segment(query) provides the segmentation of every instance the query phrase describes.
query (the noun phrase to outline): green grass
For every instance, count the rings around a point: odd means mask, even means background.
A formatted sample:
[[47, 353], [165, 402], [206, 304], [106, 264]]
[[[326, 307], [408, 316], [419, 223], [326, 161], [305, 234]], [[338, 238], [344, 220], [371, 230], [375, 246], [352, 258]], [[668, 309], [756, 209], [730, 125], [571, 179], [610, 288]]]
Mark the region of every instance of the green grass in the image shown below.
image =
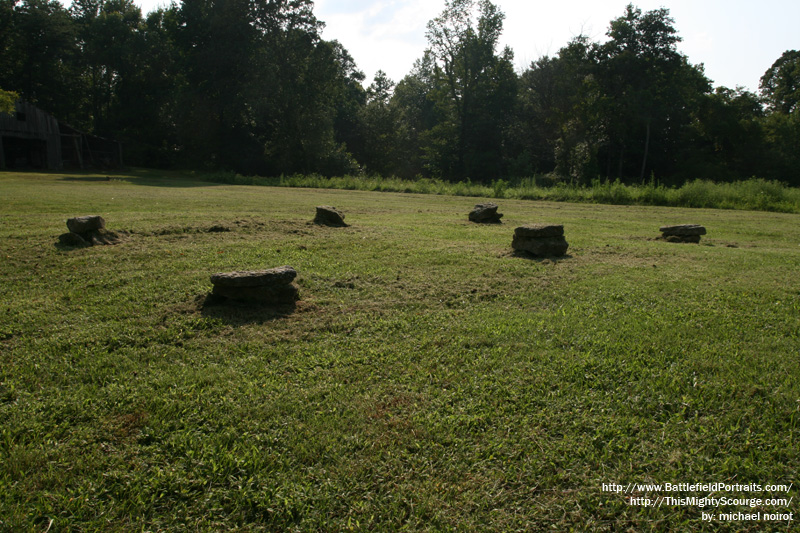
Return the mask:
[[[452, 196], [222, 185], [148, 173], [116, 176], [108, 182], [89, 175], [1, 173], [0, 188], [0, 531], [798, 531], [797, 522], [701, 522], [701, 512], [749, 511], [741, 507], [713, 509], [673, 505], [652, 508], [630, 505], [625, 495], [602, 491], [603, 483], [796, 483], [800, 458], [800, 219], [797, 214], [502, 200], [503, 225], [478, 226], [466, 221], [475, 200]], [[213, 272], [267, 268], [287, 264], [296, 267], [302, 299], [292, 313], [202, 305]], [[563, 223], [570, 247], [566, 258], [539, 260], [514, 257], [509, 249], [514, 226], [534, 222]], [[109, 229], [129, 232], [121, 245], [69, 250], [54, 245], [67, 217], [102, 214]], [[662, 224], [699, 223], [709, 230], [699, 246], [653, 240]], [[309, 224], [317, 204], [342, 208], [349, 228], [327, 228]], [[798, 512], [796, 487], [791, 505], [756, 508], [762, 512]]]

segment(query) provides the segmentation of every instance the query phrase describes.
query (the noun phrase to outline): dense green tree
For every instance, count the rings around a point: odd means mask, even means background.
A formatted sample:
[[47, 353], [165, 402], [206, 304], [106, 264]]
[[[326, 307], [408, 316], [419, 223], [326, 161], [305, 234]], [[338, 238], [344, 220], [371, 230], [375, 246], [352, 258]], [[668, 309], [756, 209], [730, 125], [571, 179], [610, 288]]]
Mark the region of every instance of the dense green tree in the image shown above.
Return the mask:
[[355, 131], [359, 124], [357, 114], [365, 99], [364, 92], [361, 82], [365, 76], [356, 67], [349, 53], [336, 41], [325, 41], [319, 40], [310, 50], [304, 67], [305, 71], [297, 86], [304, 96], [301, 100], [290, 104], [300, 112], [298, 136], [293, 145], [298, 148], [299, 160], [295, 160], [294, 165], [303, 164], [294, 171], [307, 172], [317, 172], [326, 175], [354, 174], [361, 171], [348, 149], [347, 143], [360, 144], [360, 131]]
[[334, 47], [334, 57], [336, 68], [328, 90], [334, 110], [334, 119], [333, 128], [337, 145], [335, 149], [339, 163], [335, 165], [344, 164], [339, 172], [347, 173], [360, 172], [360, 168], [356, 158], [363, 163], [362, 156], [365, 150], [366, 136], [363, 121], [362, 111], [366, 104], [368, 96], [363, 84], [365, 77], [364, 73], [358, 69], [354, 60], [346, 49], [338, 41], [331, 43]]
[[519, 81], [516, 118], [512, 123], [513, 157], [512, 174], [519, 176], [532, 175], [536, 173], [553, 171], [555, 167], [554, 154], [554, 141], [557, 137], [559, 122], [556, 118], [557, 100], [566, 93], [557, 90], [562, 78], [557, 72], [559, 65], [558, 59], [545, 56], [531, 63], [530, 67], [521, 74]]
[[14, 37], [15, 7], [17, 0], [0, 0], [0, 80], [6, 84], [9, 80], [7, 79], [13, 71], [15, 49], [16, 45]]
[[668, 10], [663, 8], [644, 13], [632, 5], [628, 5], [625, 14], [612, 22], [608, 33], [609, 41], [597, 47], [598, 77], [605, 97], [604, 101], [608, 144], [604, 147], [607, 173], [611, 174], [615, 165], [618, 177], [643, 179], [651, 170], [663, 175], [674, 171], [677, 146], [691, 120], [691, 111], [703, 95], [710, 91], [710, 84], [700, 68], [690, 65], [686, 57], [677, 51], [677, 44], [680, 40]]
[[360, 112], [360, 122], [363, 133], [363, 150], [356, 155], [368, 173], [386, 176], [396, 173], [397, 164], [398, 120], [397, 107], [391, 105], [391, 100], [395, 85], [393, 81], [382, 71], [378, 71], [366, 92], [366, 102]]
[[320, 23], [315, 19], [308, 0], [183, 0], [178, 15], [177, 45], [182, 55], [184, 81], [179, 94], [177, 120], [180, 145], [187, 162], [253, 173], [321, 172], [327, 174], [357, 171], [358, 167], [348, 152], [347, 143], [357, 145], [359, 140], [358, 112], [364, 101], [363, 76], [348, 53], [339, 43], [322, 41], [319, 36]]
[[177, 104], [178, 88], [183, 86], [184, 78], [180, 69], [180, 57], [174, 38], [177, 32], [177, 9], [174, 5], [166, 9], [158, 9], [149, 13], [139, 25], [138, 36], [134, 41], [136, 48], [130, 57], [129, 73], [117, 87], [116, 105], [109, 119], [114, 132], [112, 136], [119, 138], [125, 145], [126, 160], [132, 164], [161, 167], [172, 165], [178, 147], [177, 132]]
[[596, 166], [596, 158], [590, 155], [596, 153], [603, 134], [602, 122], [597, 119], [597, 101], [600, 95], [595, 76], [596, 64], [590, 56], [594, 45], [584, 36], [577, 36], [553, 57], [545, 57], [533, 62], [520, 76], [516, 116], [513, 128], [513, 138], [518, 151], [516, 158], [517, 175], [528, 173], [557, 171], [561, 175], [577, 179], [584, 175], [594, 173], [585, 166]]
[[706, 95], [700, 102], [694, 113], [695, 118], [682, 154], [683, 161], [679, 168], [679, 175], [688, 179], [699, 176], [710, 179], [726, 181], [757, 175], [765, 169], [765, 135], [763, 123], [764, 113], [759, 98], [753, 93], [740, 89], [733, 90], [719, 86], [714, 93]]
[[760, 81], [761, 91], [769, 106], [770, 110], [785, 114], [797, 112], [800, 107], [800, 51], [790, 50], [783, 53], [779, 59], [768, 69]]
[[345, 174], [362, 172], [405, 177], [428, 176], [485, 181], [548, 171], [581, 184], [601, 175], [639, 181], [652, 174], [668, 184], [699, 177], [728, 180], [757, 175], [800, 185], [800, 52], [787, 50], [761, 78], [761, 99], [748, 91], [719, 88], [713, 93], [702, 71], [677, 50], [680, 39], [666, 8], [645, 12], [631, 5], [609, 25], [608, 40], [601, 44], [579, 35], [551, 57], [537, 59], [518, 77], [512, 68], [512, 50], [496, 50], [505, 15], [489, 0], [448, 0], [441, 15], [428, 22], [428, 49], [397, 86], [381, 71], [365, 90], [363, 74], [341, 43], [322, 40], [311, 0], [185, 0], [144, 15], [131, 0], [74, 0], [69, 11], [53, 0], [0, 0], [0, 106], [8, 112], [17, 96], [86, 131], [123, 140], [129, 163], [160, 166], [179, 165], [262, 174], [301, 173]]
[[353, 66], [351, 57], [346, 66], [339, 62], [347, 62], [349, 56], [339, 44], [324, 42], [319, 35], [321, 24], [312, 13], [313, 3], [309, 0], [287, 0], [267, 1], [261, 0], [254, 4], [255, 24], [259, 37], [252, 67], [257, 77], [252, 87], [253, 133], [259, 147], [255, 154], [258, 158], [257, 171], [272, 174], [300, 172], [319, 172], [330, 174], [336, 169], [346, 171], [351, 160], [341, 142], [337, 142], [334, 129], [336, 117], [336, 98], [342, 95], [341, 80], [348, 75], [347, 68]]
[[535, 63], [530, 70], [523, 75], [525, 95], [522, 117], [535, 113], [528, 121], [533, 125], [538, 117], [545, 129], [539, 140], [546, 143], [547, 148], [551, 150], [550, 158], [553, 162], [556, 173], [577, 182], [598, 174], [597, 154], [606, 134], [605, 127], [607, 123], [602, 115], [603, 95], [597, 81], [597, 65], [593, 57], [594, 45], [584, 36], [578, 36], [558, 52], [554, 59]]
[[68, 120], [79, 119], [81, 115], [80, 106], [75, 103], [80, 101], [80, 77], [77, 65], [78, 49], [76, 39], [76, 27], [68, 11], [56, 0], [25, 0], [20, 4], [5, 2], [0, 3], [0, 42], [4, 48], [0, 62], [0, 87], [19, 93], [20, 97], [37, 105], [60, 118]]
[[772, 177], [800, 187], [800, 51], [791, 50], [783, 53], [765, 73], [760, 84], [762, 94], [767, 104], [769, 113], [763, 121], [768, 148], [768, 163], [765, 167]]
[[441, 15], [428, 23], [427, 34], [431, 56], [434, 60], [436, 85], [430, 96], [436, 104], [439, 120], [427, 137], [428, 164], [433, 173], [447, 178], [487, 180], [503, 175], [503, 145], [510, 112], [513, 108], [516, 88], [516, 76], [513, 69], [513, 54], [508, 47], [499, 56], [496, 52], [497, 44], [502, 31], [504, 15], [490, 0], [449, 0]]
[[318, 34], [322, 24], [313, 16], [311, 0], [283, 0], [255, 2], [255, 26], [260, 33], [253, 63], [256, 79], [252, 87], [250, 107], [253, 111], [253, 134], [259, 145], [257, 170], [270, 174], [301, 172], [317, 172], [330, 175], [357, 172], [358, 167], [348, 150], [347, 143], [359, 144], [357, 112], [364, 99], [363, 77], [349, 53], [337, 42], [323, 41]]
[[272, 47], [265, 49], [260, 61], [262, 76], [258, 85], [260, 92], [255, 102], [258, 137], [261, 143], [267, 173], [276, 174], [293, 172], [335, 174], [357, 172], [358, 168], [343, 141], [337, 140], [335, 126], [338, 118], [340, 125], [347, 122], [343, 116], [352, 105], [342, 102], [342, 98], [358, 98], [354, 83], [362, 74], [350, 70], [352, 63], [339, 43], [323, 41], [306, 32], [290, 31]]
[[[91, 130], [100, 135], [112, 135], [125, 127], [129, 119], [138, 115], [125, 113], [125, 109], [137, 106], [125, 96], [132, 91], [127, 88], [139, 74], [141, 67], [136, 60], [143, 58], [141, 25], [143, 21], [141, 11], [131, 0], [74, 0], [72, 7], [72, 13], [78, 28], [78, 42], [81, 49], [81, 66], [85, 82], [84, 87], [88, 94], [88, 104], [91, 115]], [[114, 120], [114, 114], [121, 115], [120, 120]]]
[[430, 51], [426, 51], [421, 58], [415, 61], [412, 71], [397, 84], [390, 100], [389, 106], [396, 121], [393, 150], [395, 157], [392, 174], [408, 179], [427, 174], [423, 145], [427, 133], [433, 129], [437, 122], [436, 107], [431, 97], [436, 83], [434, 62]]
[[765, 134], [767, 141], [767, 164], [759, 170], [757, 175], [762, 176], [766, 174], [767, 176], [795, 186], [800, 186], [800, 113], [796, 111], [790, 114], [780, 113], [772, 113], [765, 118], [764, 122]]
[[253, 14], [248, 0], [183, 0], [178, 11], [177, 45], [181, 54], [182, 68], [185, 81], [179, 88], [177, 127], [185, 163], [194, 166], [235, 168], [241, 157], [255, 149], [244, 125], [248, 123], [247, 110], [247, 92], [253, 81], [252, 60], [257, 36], [253, 24]]
[[543, 58], [533, 63], [521, 76], [514, 135], [520, 165], [542, 171], [554, 169], [557, 174], [574, 181], [583, 183], [602, 175], [630, 180], [642, 180], [653, 172], [663, 180], [677, 173], [685, 163], [690, 143], [700, 144], [692, 134], [699, 107], [710, 90], [710, 85], [701, 68], [690, 65], [685, 57], [677, 51], [678, 36], [667, 10], [661, 9], [645, 13], [629, 4], [623, 16], [612, 21], [608, 33], [609, 40], [603, 44], [593, 43], [583, 36], [574, 39], [553, 58]]

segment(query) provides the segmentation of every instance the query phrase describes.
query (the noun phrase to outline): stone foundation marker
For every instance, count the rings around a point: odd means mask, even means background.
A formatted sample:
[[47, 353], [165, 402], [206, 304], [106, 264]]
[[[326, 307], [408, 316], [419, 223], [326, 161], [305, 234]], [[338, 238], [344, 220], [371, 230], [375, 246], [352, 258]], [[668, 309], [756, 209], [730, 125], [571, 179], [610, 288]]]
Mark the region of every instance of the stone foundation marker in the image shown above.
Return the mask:
[[295, 303], [299, 298], [299, 291], [297, 286], [292, 283], [298, 273], [292, 266], [282, 266], [270, 269], [255, 271], [239, 271], [213, 274], [210, 278], [213, 285], [212, 294], [230, 300], [268, 305], [285, 305]]
[[119, 234], [105, 229], [105, 221], [100, 215], [88, 215], [68, 219], [66, 223], [69, 232], [59, 236], [59, 243], [70, 246], [86, 246], [115, 244], [119, 242], [121, 238]]
[[701, 236], [706, 234], [706, 228], [696, 224], [682, 224], [684, 225], [665, 226], [658, 228], [662, 233], [661, 239], [671, 242], [692, 243], [699, 243]]
[[568, 244], [564, 237], [564, 232], [563, 225], [545, 224], [530, 224], [516, 228], [512, 242], [512, 248], [517, 251], [523, 251], [541, 257], [546, 257], [561, 256], [565, 255], [568, 248]]
[[476, 204], [472, 211], [468, 215], [469, 220], [476, 223], [501, 223], [502, 214], [497, 213], [498, 207], [495, 203], [484, 203], [482, 204]]
[[313, 221], [315, 224], [337, 227], [346, 227], [347, 225], [344, 221], [345, 215], [339, 210], [331, 206], [316, 206], [316, 215]]

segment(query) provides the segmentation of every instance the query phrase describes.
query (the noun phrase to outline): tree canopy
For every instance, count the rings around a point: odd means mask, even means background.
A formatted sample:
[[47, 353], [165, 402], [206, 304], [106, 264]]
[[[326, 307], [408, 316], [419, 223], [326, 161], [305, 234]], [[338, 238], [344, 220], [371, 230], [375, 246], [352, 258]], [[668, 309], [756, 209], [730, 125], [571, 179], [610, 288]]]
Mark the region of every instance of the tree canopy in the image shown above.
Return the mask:
[[761, 79], [760, 88], [768, 105], [772, 110], [784, 114], [790, 114], [796, 112], [800, 103], [800, 51], [791, 50], [783, 53], [767, 71]]
[[439, 120], [428, 136], [426, 150], [428, 167], [435, 175], [458, 179], [503, 174], [503, 135], [506, 121], [513, 106], [516, 89], [516, 76], [512, 67], [513, 55], [508, 47], [498, 56], [496, 48], [503, 26], [504, 14], [488, 0], [450, 0], [441, 15], [429, 22], [427, 34], [430, 56], [433, 60], [433, 86], [429, 98], [433, 101]]
[[0, 103], [7, 112], [17, 96], [85, 131], [122, 140], [128, 163], [147, 166], [229, 170], [252, 174], [319, 173], [329, 175], [349, 173], [485, 181], [549, 173], [553, 178], [582, 183], [599, 178], [641, 181], [653, 177], [668, 184], [696, 178], [729, 180], [758, 176], [800, 185], [800, 51], [787, 50], [762, 77], [759, 95], [736, 88], [712, 87], [701, 65], [692, 65], [679, 49], [681, 38], [667, 8], [644, 11], [630, 4], [609, 24], [606, 41], [599, 43], [579, 35], [550, 57], [540, 57], [520, 72], [514, 70], [512, 49], [497, 49], [506, 15], [490, 0], [446, 0], [443, 11], [426, 25], [427, 51], [397, 84], [381, 71], [369, 82], [341, 43], [323, 40], [311, 0], [184, 0], [145, 14], [130, 0], [75, 0], [68, 10], [55, 0], [0, 0]]

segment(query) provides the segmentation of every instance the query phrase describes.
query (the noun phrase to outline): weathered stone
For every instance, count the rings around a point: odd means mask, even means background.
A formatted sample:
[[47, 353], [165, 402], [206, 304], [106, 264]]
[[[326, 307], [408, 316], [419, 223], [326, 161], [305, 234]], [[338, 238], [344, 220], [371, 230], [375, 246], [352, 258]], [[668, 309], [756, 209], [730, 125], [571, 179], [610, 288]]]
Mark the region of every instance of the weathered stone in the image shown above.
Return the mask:
[[478, 223], [499, 223], [503, 215], [497, 212], [498, 206], [493, 203], [486, 203], [482, 204], [476, 204], [473, 210], [469, 213], [468, 217], [470, 221]]
[[695, 224], [682, 224], [684, 225], [663, 226], [658, 229], [662, 232], [661, 239], [669, 242], [684, 243], [700, 243], [700, 235], [705, 235], [706, 231], [705, 227]]
[[530, 224], [515, 228], [515, 237], [528, 238], [560, 237], [564, 235], [563, 225], [545, 224]]
[[239, 301], [276, 305], [292, 304], [299, 299], [299, 290], [292, 282], [298, 273], [289, 265], [271, 269], [256, 271], [242, 271], [213, 274], [211, 280], [213, 286], [212, 295]]
[[682, 225], [664, 226], [659, 228], [659, 229], [664, 237], [671, 236], [700, 236], [706, 234], [706, 228], [696, 224], [686, 224]]
[[544, 257], [562, 256], [565, 255], [569, 245], [563, 236], [545, 237], [528, 237], [515, 235], [512, 241], [512, 248], [518, 251], [523, 251], [537, 256]]
[[345, 215], [334, 207], [330, 206], [316, 206], [316, 215], [314, 219], [314, 223], [322, 225], [330, 226], [343, 227], [348, 225], [344, 221]]
[[81, 247], [85, 246], [115, 244], [121, 240], [121, 235], [115, 232], [105, 229], [105, 221], [100, 215], [90, 215], [67, 219], [67, 225], [69, 232], [59, 236], [59, 240], [60, 244], [67, 246]]
[[81, 234], [101, 229], [105, 227], [105, 221], [100, 215], [89, 215], [87, 216], [76, 217], [68, 219], [66, 224], [70, 232]]
[[295, 278], [297, 274], [296, 270], [290, 266], [282, 266], [270, 269], [257, 271], [240, 271], [214, 274], [210, 277], [213, 286], [232, 287], [284, 286], [290, 284]]

